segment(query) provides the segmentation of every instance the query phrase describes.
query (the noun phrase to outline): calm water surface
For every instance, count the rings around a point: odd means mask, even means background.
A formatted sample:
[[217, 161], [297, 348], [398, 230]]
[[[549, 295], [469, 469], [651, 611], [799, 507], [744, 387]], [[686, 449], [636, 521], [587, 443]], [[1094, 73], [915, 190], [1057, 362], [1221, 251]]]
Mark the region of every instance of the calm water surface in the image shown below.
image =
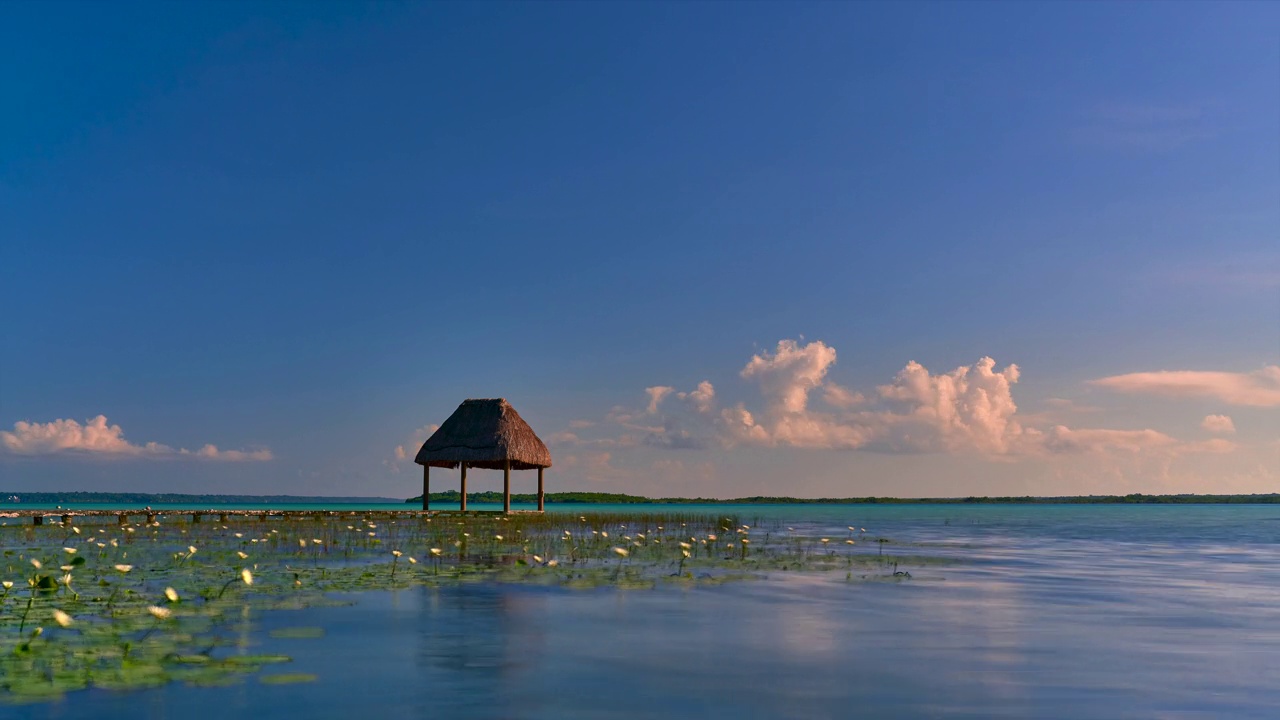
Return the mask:
[[[1280, 718], [1280, 506], [708, 506], [707, 512], [734, 513], [763, 532], [806, 531], [846, 538], [848, 524], [894, 540], [885, 552], [941, 554], [963, 559], [956, 565], [914, 568], [909, 582], [845, 583], [843, 575], [775, 574], [766, 580], [687, 589], [571, 591], [491, 584], [347, 595], [355, 605], [259, 615], [261, 642], [252, 652], [283, 652], [296, 658], [287, 671], [315, 673], [318, 683], [269, 687], [252, 678], [232, 688], [169, 687], [137, 693], [81, 692], [53, 705], [0, 708], [0, 714], [23, 718], [206, 718], [276, 716], [361, 718], [371, 712], [454, 718], [1210, 718]], [[265, 629], [321, 625], [327, 633], [321, 639], [268, 639]], [[573, 505], [568, 512], [606, 508]]]

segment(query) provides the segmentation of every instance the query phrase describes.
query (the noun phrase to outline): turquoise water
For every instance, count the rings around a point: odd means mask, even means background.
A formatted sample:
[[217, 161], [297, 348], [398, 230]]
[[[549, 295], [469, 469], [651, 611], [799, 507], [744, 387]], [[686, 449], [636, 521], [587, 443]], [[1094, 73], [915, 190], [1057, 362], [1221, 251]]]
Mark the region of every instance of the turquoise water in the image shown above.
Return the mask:
[[[282, 716], [351, 717], [371, 712], [454, 718], [1145, 718], [1275, 718], [1280, 707], [1280, 506], [831, 506], [702, 507], [710, 513], [732, 513], [762, 532], [806, 531], [845, 538], [852, 524], [859, 536], [892, 538], [884, 552], [944, 554], [962, 560], [956, 565], [916, 567], [906, 582], [847, 583], [843, 574], [777, 574], [761, 581], [682, 589], [569, 591], [492, 583], [351, 595], [352, 606], [269, 613], [253, 618], [264, 628], [319, 625], [327, 631], [321, 639], [263, 639], [254, 652], [283, 652], [296, 658], [287, 670], [317, 674], [319, 682], [300, 686], [268, 686], [252, 678], [233, 688], [167, 687], [123, 695], [93, 690], [72, 695], [57, 704], [0, 709], [0, 714], [21, 718], [73, 718]], [[558, 511], [581, 512], [602, 507], [559, 506]], [[693, 505], [667, 508], [696, 513]]]

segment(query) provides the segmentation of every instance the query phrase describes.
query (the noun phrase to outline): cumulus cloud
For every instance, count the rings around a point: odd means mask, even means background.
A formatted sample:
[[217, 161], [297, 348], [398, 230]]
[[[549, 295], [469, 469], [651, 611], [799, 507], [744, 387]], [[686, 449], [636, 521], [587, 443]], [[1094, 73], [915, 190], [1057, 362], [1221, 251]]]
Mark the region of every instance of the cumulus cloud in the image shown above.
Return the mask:
[[880, 397], [905, 404], [907, 419], [897, 425], [912, 433], [912, 444], [921, 445], [921, 449], [971, 449], [998, 454], [1007, 452], [1023, 433], [1022, 427], [1014, 418], [1017, 408], [1012, 396], [1012, 387], [1021, 376], [1017, 365], [1011, 364], [1000, 370], [995, 369], [995, 360], [985, 356], [972, 366], [962, 366], [946, 374], [932, 375], [920, 363], [909, 362], [891, 384], [879, 387]]
[[1206, 415], [1200, 426], [1207, 431], [1217, 434], [1229, 434], [1234, 433], [1236, 429], [1233, 421], [1231, 417], [1219, 414]]
[[866, 403], [867, 398], [859, 392], [853, 391], [828, 380], [823, 387], [823, 401], [836, 408], [847, 409]]
[[819, 340], [802, 346], [793, 340], [781, 340], [774, 353], [763, 352], [752, 357], [740, 373], [741, 377], [758, 384], [768, 407], [771, 411], [794, 414], [803, 413], [807, 405], [809, 392], [821, 385], [829, 367], [836, 362], [836, 351]]
[[128, 442], [120, 425], [110, 424], [104, 415], [98, 415], [82, 424], [72, 419], [58, 419], [45, 423], [21, 421], [15, 423], [13, 431], [0, 431], [0, 448], [12, 455], [37, 456], [64, 454], [96, 455], [102, 457], [136, 457], [159, 458], [187, 456], [200, 459], [230, 461], [266, 461], [274, 458], [269, 449], [239, 450], [221, 450], [211, 443], [193, 451], [152, 442], [139, 445]]
[[[1021, 415], [1012, 393], [1022, 374], [1015, 363], [1000, 367], [990, 356], [936, 375], [918, 362], [909, 362], [889, 383], [879, 386], [872, 398], [833, 382], [828, 376], [838, 357], [834, 348], [820, 341], [805, 343], [782, 339], [773, 350], [754, 354], [738, 375], [758, 391], [761, 408], [742, 401], [716, 411], [714, 390], [707, 380], [687, 394], [662, 385], [645, 389], [649, 402], [644, 415], [661, 418], [662, 427], [642, 427], [631, 423], [632, 413], [616, 407], [610, 418], [630, 429], [643, 428], [645, 445], [670, 448], [730, 447], [748, 445], [900, 452], [945, 452], [1005, 456], [1154, 451], [1175, 452], [1224, 452], [1230, 448], [1224, 443], [1187, 444], [1154, 429], [1075, 428], [1049, 422], [1047, 415]], [[684, 402], [675, 405], [663, 401], [671, 396]]]
[[688, 392], [681, 392], [677, 394], [678, 399], [688, 401], [699, 413], [708, 413], [712, 410], [715, 400], [715, 393], [714, 388], [710, 382], [705, 380], [700, 382], [695, 390]]
[[644, 389], [649, 398], [647, 409], [648, 415], [656, 414], [663, 399], [674, 391], [674, 387], [664, 386], [655, 386]]
[[1268, 407], [1280, 407], [1280, 365], [1271, 365], [1249, 373], [1206, 371], [1161, 371], [1132, 373], [1107, 377], [1091, 381], [1092, 385], [1120, 393], [1153, 395], [1171, 398], [1209, 399], [1237, 406]]

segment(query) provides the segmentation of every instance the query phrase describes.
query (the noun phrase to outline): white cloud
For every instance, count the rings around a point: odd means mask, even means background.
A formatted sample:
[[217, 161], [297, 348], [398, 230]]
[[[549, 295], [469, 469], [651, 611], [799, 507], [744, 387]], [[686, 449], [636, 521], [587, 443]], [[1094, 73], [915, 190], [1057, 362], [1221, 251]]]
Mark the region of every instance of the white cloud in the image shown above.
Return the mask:
[[858, 392], [849, 389], [828, 380], [823, 387], [823, 399], [827, 404], [837, 408], [846, 409], [864, 404], [867, 400], [865, 396]]
[[781, 340], [773, 354], [766, 352], [753, 356], [740, 373], [741, 378], [753, 381], [758, 384], [768, 407], [771, 411], [795, 414], [805, 412], [810, 391], [820, 386], [829, 368], [836, 360], [836, 351], [819, 340], [802, 346], [793, 340]]
[[1092, 385], [1120, 393], [1153, 395], [1171, 398], [1209, 399], [1236, 406], [1269, 407], [1280, 407], [1280, 365], [1271, 365], [1249, 373], [1206, 371], [1162, 371], [1133, 373], [1107, 377], [1091, 381]]
[[[644, 444], [670, 448], [752, 445], [918, 453], [925, 452], [967, 453], [991, 457], [1117, 452], [1225, 452], [1235, 446], [1224, 443], [1184, 443], [1153, 429], [1074, 428], [1051, 422], [1048, 414], [1021, 415], [1012, 393], [1022, 374], [1017, 364], [1000, 368], [992, 357], [936, 375], [917, 362], [909, 362], [890, 383], [878, 387], [874, 400], [827, 379], [836, 359], [835, 349], [818, 340], [807, 344], [783, 339], [774, 351], [755, 354], [738, 374], [757, 389], [763, 407], [757, 411], [744, 401], [713, 413], [715, 392], [706, 380], [694, 392], [678, 393], [665, 385], [645, 389], [649, 400], [647, 415], [660, 415], [662, 427], [635, 426], [626, 408], [615, 408], [610, 418], [628, 429], [644, 431]], [[1065, 401], [1047, 403], [1059, 410], [1088, 411]], [[810, 397], [818, 391], [826, 409], [811, 407]], [[663, 399], [672, 395], [686, 402], [679, 406], [663, 405]]]
[[659, 406], [664, 398], [673, 392], [675, 388], [667, 386], [655, 386], [644, 389], [649, 398], [647, 409], [648, 414], [656, 414]]
[[1012, 386], [1019, 380], [1019, 368], [1013, 363], [996, 372], [993, 358], [984, 357], [972, 366], [962, 366], [946, 374], [932, 375], [919, 363], [909, 362], [892, 383], [878, 388], [881, 397], [906, 404], [909, 422], [898, 423], [899, 430], [905, 428], [914, 435], [911, 443], [922, 449], [940, 448], [950, 450], [972, 449], [997, 454], [1008, 452], [1022, 433], [1022, 427], [1014, 418], [1017, 408], [1012, 396]]
[[[212, 444], [207, 444], [193, 453], [203, 458], [234, 461], [264, 461], [274, 459], [271, 451], [267, 449], [261, 449], [249, 451], [233, 450], [221, 450]], [[185, 449], [178, 452], [184, 454], [189, 452]]]
[[1112, 451], [1136, 452], [1157, 448], [1169, 448], [1177, 444], [1177, 440], [1163, 433], [1154, 430], [1072, 429], [1059, 425], [1051, 429], [1044, 437], [1044, 447], [1054, 453], [1078, 453]]
[[1219, 414], [1206, 415], [1200, 426], [1207, 431], [1217, 434], [1230, 434], [1236, 431], [1232, 418], [1228, 416]]
[[[695, 390], [688, 392], [681, 392], [677, 394], [678, 399], [690, 402], [699, 413], [710, 413], [714, 405], [715, 395], [714, 388], [710, 382], [705, 380], [699, 383]], [[656, 404], [654, 408], [656, 412]]]
[[188, 456], [201, 459], [231, 461], [266, 461], [274, 458], [269, 449], [241, 450], [221, 450], [212, 444], [207, 444], [195, 451], [175, 448], [154, 442], [137, 445], [126, 440], [121, 426], [110, 424], [104, 415], [98, 415], [82, 424], [72, 419], [59, 419], [46, 423], [22, 421], [14, 423], [14, 431], [0, 431], [0, 447], [9, 454], [32, 456], [63, 454], [91, 454], [103, 457], [136, 457], [159, 458]]

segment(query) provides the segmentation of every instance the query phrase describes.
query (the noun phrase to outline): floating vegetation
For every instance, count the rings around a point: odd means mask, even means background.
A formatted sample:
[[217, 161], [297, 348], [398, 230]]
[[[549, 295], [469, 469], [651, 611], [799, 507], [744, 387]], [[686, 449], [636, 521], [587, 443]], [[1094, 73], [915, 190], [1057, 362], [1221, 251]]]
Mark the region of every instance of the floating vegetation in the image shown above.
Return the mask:
[[[581, 589], [602, 587], [647, 588], [662, 584], [720, 583], [767, 576], [771, 572], [845, 571], [845, 580], [903, 580], [911, 576], [899, 567], [929, 565], [941, 559], [884, 553], [886, 538], [867, 539], [850, 526], [847, 538], [810, 537], [790, 529], [748, 527], [736, 518], [670, 513], [400, 515], [315, 513], [299, 516], [199, 523], [177, 515], [139, 524], [0, 526], [0, 702], [39, 702], [87, 687], [129, 691], [178, 681], [196, 685], [229, 685], [267, 666], [291, 661], [287, 656], [250, 653], [261, 638], [252, 619], [263, 610], [297, 609], [336, 602], [325, 593], [429, 586], [483, 581], [536, 584]], [[322, 638], [323, 628], [285, 626], [267, 633], [273, 639]], [[266, 684], [309, 682], [316, 678], [302, 673], [275, 673], [258, 678]]]
[[301, 673], [281, 673], [277, 674], [266, 674], [259, 677], [260, 683], [275, 685], [292, 684], [314, 682], [317, 678], [315, 674]]

